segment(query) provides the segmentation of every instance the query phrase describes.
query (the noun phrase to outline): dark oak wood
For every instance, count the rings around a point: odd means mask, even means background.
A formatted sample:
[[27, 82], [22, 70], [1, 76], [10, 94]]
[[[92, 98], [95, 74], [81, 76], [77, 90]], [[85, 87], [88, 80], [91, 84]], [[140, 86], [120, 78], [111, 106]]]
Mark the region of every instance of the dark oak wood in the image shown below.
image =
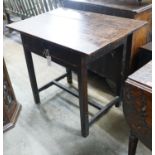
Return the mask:
[[56, 45], [61, 45], [69, 50], [70, 48], [73, 52], [78, 51], [78, 54], [83, 55], [81, 54], [88, 55], [92, 55], [106, 46], [110, 45], [115, 42], [133, 32], [142, 26], [146, 24], [146, 22], [123, 18], [110, 16], [96, 13], [85, 12], [81, 11], [77, 11], [69, 9], [56, 9], [50, 12], [39, 15], [35, 17], [30, 18], [21, 22], [17, 22], [9, 25], [8, 27], [18, 31], [25, 34], [47, 41]]
[[147, 64], [131, 75], [130, 75], [126, 81], [125, 85], [124, 98], [123, 109], [125, 116], [130, 128], [131, 132], [129, 139], [129, 155], [134, 155], [137, 143], [137, 139], [141, 140], [148, 148], [152, 149], [152, 61]]
[[3, 132], [4, 132], [15, 126], [15, 124], [17, 120], [19, 113], [21, 109], [21, 105], [17, 102], [12, 86], [9, 76], [5, 63], [4, 61], [3, 68], [3, 74], [4, 72], [3, 77]]
[[[133, 0], [63, 0], [64, 7], [81, 10], [85, 11], [94, 12], [110, 15], [129, 18], [133, 19], [146, 21], [148, 22], [148, 26], [142, 28], [135, 32], [134, 33], [132, 39], [131, 59], [130, 60], [130, 72], [132, 72], [137, 68], [136, 65], [136, 58], [139, 52], [139, 47], [140, 47], [145, 44], [153, 38], [151, 38], [152, 30], [152, 1], [150, 0], [145, 0], [140, 3], [137, 2], [139, 1]], [[116, 86], [116, 87], [117, 88], [112, 90], [117, 93], [117, 89], [120, 87], [116, 84], [119, 82], [119, 72], [121, 69], [121, 61], [122, 53], [115, 50], [109, 54], [105, 56], [100, 58], [100, 63], [97, 62], [99, 61], [95, 61], [89, 65], [89, 70], [97, 74], [102, 77], [112, 80]], [[115, 69], [112, 68], [115, 66]], [[107, 67], [102, 67], [105, 66]]]
[[67, 82], [70, 84], [72, 84], [72, 73], [71, 69], [67, 68], [66, 67], [67, 77]]
[[136, 150], [138, 142], [138, 138], [131, 132], [130, 131], [129, 140], [129, 144], [128, 155], [135, 155], [136, 154]]
[[152, 6], [151, 8], [147, 10], [136, 15], [135, 15], [134, 19], [139, 20], [147, 21], [148, 23], [148, 24], [144, 29], [144, 27], [140, 29], [136, 32], [133, 35], [133, 41], [132, 39], [133, 44], [131, 54], [131, 59], [130, 64], [131, 72], [135, 71], [136, 57], [139, 52], [139, 48], [149, 42], [152, 41]]
[[81, 123], [81, 130], [82, 134], [84, 137], [88, 136], [89, 132], [89, 124], [87, 123], [88, 121], [88, 100], [87, 85], [87, 66], [86, 62], [87, 62], [85, 57], [81, 59], [80, 68], [80, 69], [78, 73], [78, 80], [79, 96], [80, 109]]
[[90, 11], [99, 13], [108, 14], [110, 15], [119, 16], [131, 18], [139, 13], [143, 12], [151, 8], [152, 7], [151, 0], [145, 0], [141, 2], [143, 3], [139, 3], [135, 0], [99, 0], [63, 0], [63, 3], [65, 7], [68, 7], [77, 9], [86, 11]]
[[[85, 11], [95, 12], [104, 14], [122, 17], [130, 18], [139, 20], [143, 20], [148, 21], [149, 25], [146, 29], [147, 30], [142, 29], [139, 33], [135, 35], [135, 37], [134, 41], [139, 41], [138, 45], [134, 48], [133, 50], [136, 50], [137, 48], [146, 43], [146, 41], [148, 41], [149, 34], [151, 33], [152, 23], [152, 2], [151, 0], [147, 0], [141, 1], [143, 2], [139, 4], [136, 0], [94, 0], [63, 0], [63, 3], [65, 7], [70, 8], [77, 9]], [[141, 34], [140, 32], [144, 32], [143, 37], [142, 39]], [[136, 43], [132, 45], [136, 45], [138, 43]], [[139, 34], [140, 36], [137, 35]], [[140, 44], [141, 44], [140, 46], [139, 45]]]
[[[124, 80], [123, 80], [127, 71], [128, 63], [125, 63], [130, 56], [129, 50], [131, 45], [131, 39], [132, 33], [141, 27], [145, 26], [146, 22], [123, 18], [94, 13], [90, 13], [82, 11], [78, 11], [69, 9], [56, 9], [56, 10], [28, 19], [15, 23], [8, 25], [9, 28], [14, 29], [20, 32], [24, 48], [25, 56], [27, 64], [32, 89], [36, 103], [40, 102], [39, 101], [39, 91], [43, 90], [53, 84], [75, 96], [79, 96], [79, 100], [81, 121], [81, 132], [84, 137], [88, 136], [89, 132], [89, 127], [90, 123], [88, 117], [88, 105], [87, 80], [87, 66], [94, 61], [116, 49], [120, 49], [122, 53], [122, 67], [120, 73], [121, 82], [120, 87], [122, 87]], [[46, 57], [45, 52], [47, 49], [53, 61], [67, 68], [67, 72], [68, 82], [71, 83], [71, 70], [75, 71], [78, 75], [78, 79], [79, 95], [73, 93], [67, 88], [58, 83], [59, 80], [64, 77], [64, 75], [60, 77], [39, 89], [38, 89], [36, 80], [35, 75], [31, 52], [33, 52], [43, 57]], [[98, 106], [100, 104], [92, 103], [90, 104], [96, 107], [102, 111], [98, 113], [99, 114], [94, 116], [95, 120], [109, 109], [113, 105], [121, 101], [120, 96], [117, 96], [115, 100], [106, 107]]]
[[29, 76], [32, 88], [33, 95], [36, 103], [39, 104], [40, 102], [40, 98], [38, 92], [38, 88], [36, 79], [35, 74], [33, 62], [32, 57], [32, 55], [28, 48], [23, 44], [25, 57], [26, 61], [29, 74]]

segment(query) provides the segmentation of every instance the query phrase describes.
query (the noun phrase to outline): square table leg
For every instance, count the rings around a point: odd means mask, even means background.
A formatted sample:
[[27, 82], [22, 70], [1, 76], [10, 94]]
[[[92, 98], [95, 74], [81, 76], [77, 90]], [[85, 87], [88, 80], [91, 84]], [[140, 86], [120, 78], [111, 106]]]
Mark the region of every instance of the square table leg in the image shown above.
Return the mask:
[[87, 86], [87, 68], [85, 59], [83, 60], [82, 61], [81, 66], [78, 72], [78, 80], [79, 94], [79, 98], [80, 110], [81, 126], [81, 133], [83, 137], [87, 137], [89, 134], [89, 126], [88, 111], [88, 101]]
[[136, 154], [136, 150], [138, 141], [138, 138], [131, 132], [133, 131], [130, 131], [129, 140], [129, 146], [128, 151], [128, 155], [135, 155]]
[[129, 73], [129, 67], [130, 63], [129, 65], [131, 55], [132, 39], [132, 34], [131, 34], [126, 38], [124, 40], [124, 44], [120, 47], [119, 47], [123, 52], [122, 62], [122, 66], [120, 76], [119, 80], [120, 79], [117, 83], [117, 94], [120, 98], [120, 103], [119, 101], [116, 105], [116, 107], [119, 107], [121, 104], [121, 102], [123, 98], [123, 88], [125, 80], [128, 77]]
[[24, 46], [24, 51], [26, 62], [29, 75], [29, 77], [31, 85], [34, 98], [36, 104], [39, 104], [40, 103], [40, 99], [39, 94], [37, 83], [35, 73], [33, 62], [31, 51], [30, 51], [26, 48]]
[[71, 69], [67, 68], [66, 67], [67, 77], [67, 82], [70, 84], [72, 84], [72, 73]]

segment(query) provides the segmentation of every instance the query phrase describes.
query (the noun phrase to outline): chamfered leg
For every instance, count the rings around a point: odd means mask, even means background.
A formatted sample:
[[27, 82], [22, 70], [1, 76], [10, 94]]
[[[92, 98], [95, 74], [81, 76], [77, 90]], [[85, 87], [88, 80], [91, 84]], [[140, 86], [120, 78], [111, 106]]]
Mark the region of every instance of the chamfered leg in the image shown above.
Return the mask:
[[79, 94], [79, 99], [80, 109], [81, 125], [81, 133], [83, 137], [87, 137], [89, 134], [89, 126], [88, 111], [88, 101], [87, 86], [87, 68], [85, 59], [83, 59], [81, 63], [81, 66], [78, 72], [78, 78]]
[[31, 85], [34, 98], [36, 104], [40, 103], [40, 99], [39, 94], [37, 83], [35, 73], [33, 62], [31, 51], [27, 48], [26, 47], [24, 44], [24, 40], [22, 39], [24, 50], [25, 57], [28, 71], [30, 81]]
[[129, 137], [129, 142], [128, 155], [135, 155], [136, 154], [136, 150], [138, 141], [138, 139], [134, 134], [133, 135], [131, 131]]

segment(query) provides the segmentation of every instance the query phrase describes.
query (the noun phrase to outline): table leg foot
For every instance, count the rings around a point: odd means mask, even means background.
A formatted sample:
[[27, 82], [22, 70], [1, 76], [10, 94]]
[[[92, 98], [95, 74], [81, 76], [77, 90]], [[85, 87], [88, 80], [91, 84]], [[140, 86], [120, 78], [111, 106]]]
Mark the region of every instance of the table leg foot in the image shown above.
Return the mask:
[[138, 141], [138, 138], [134, 135], [133, 135], [131, 131], [129, 138], [129, 144], [128, 155], [135, 155], [136, 154], [136, 150]]
[[[86, 125], [82, 124], [84, 125], [82, 125], [81, 134], [83, 137], [87, 137], [89, 134], [89, 124], [86, 123]], [[87, 115], [84, 119], [83, 117], [85, 123], [86, 121], [87, 123], [88, 118]]]
[[119, 82], [121, 81], [117, 82], [117, 89], [116, 93], [119, 97], [120, 99], [119, 100], [115, 105], [115, 107], [120, 107], [122, 104], [122, 88], [123, 86], [121, 82]]

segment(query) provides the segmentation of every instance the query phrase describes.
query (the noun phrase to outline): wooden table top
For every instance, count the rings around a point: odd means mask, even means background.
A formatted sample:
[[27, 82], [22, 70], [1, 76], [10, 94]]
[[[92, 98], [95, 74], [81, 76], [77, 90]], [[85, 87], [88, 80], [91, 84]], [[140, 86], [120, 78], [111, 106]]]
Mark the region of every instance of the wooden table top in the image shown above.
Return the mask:
[[14, 23], [8, 25], [6, 26], [10, 28], [25, 34], [39, 38], [59, 45], [73, 50], [75, 51], [82, 52], [82, 54], [90, 55], [97, 51], [122, 38], [130, 34], [134, 31], [148, 23], [142, 21], [138, 21], [131, 19], [124, 18], [111, 16], [102, 14], [94, 13], [87, 12], [68, 9], [59, 8], [49, 12], [27, 19]]
[[128, 77], [129, 79], [139, 83], [140, 84], [148, 87], [152, 89], [152, 61], [151, 61], [145, 65], [138, 70], [134, 73]]
[[140, 2], [139, 4], [138, 0], [63, 0], [66, 1], [71, 1], [79, 3], [84, 3], [95, 5], [105, 6], [111, 8], [113, 8], [121, 10], [126, 10], [138, 13], [148, 9], [150, 8], [151, 10], [152, 6], [152, 0], [142, 0], [141, 4]]

